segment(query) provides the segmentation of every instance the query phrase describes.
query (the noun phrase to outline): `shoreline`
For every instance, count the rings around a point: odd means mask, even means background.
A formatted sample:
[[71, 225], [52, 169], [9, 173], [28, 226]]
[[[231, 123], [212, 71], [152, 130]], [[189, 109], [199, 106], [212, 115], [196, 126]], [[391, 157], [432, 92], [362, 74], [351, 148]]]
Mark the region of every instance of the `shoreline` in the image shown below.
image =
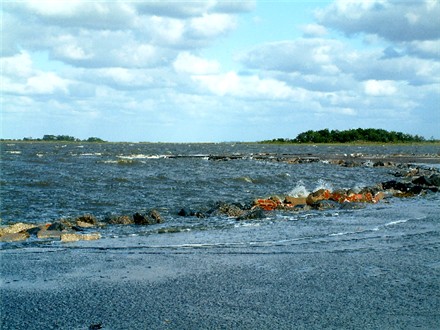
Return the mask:
[[[2, 253], [2, 329], [92, 329], [92, 325], [99, 329], [155, 329], [304, 329], [317, 328], [340, 329], [415, 328], [434, 329], [440, 321], [439, 300], [433, 293], [438, 289], [438, 273], [432, 259], [436, 253], [423, 244], [411, 248], [411, 259], [405, 248], [382, 250], [369, 249], [327, 252], [323, 251], [310, 252], [280, 247], [275, 252], [264, 248], [233, 249], [179, 249], [171, 250], [130, 248], [119, 250], [102, 250], [84, 247], [39, 251], [33, 249]], [[408, 269], [417, 269], [417, 277], [408, 273]]]

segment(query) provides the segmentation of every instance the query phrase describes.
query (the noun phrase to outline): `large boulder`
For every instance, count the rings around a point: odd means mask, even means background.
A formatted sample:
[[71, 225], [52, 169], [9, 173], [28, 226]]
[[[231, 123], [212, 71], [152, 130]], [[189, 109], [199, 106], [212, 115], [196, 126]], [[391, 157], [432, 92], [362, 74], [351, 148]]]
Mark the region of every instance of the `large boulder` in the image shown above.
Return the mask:
[[96, 218], [92, 215], [89, 215], [87, 214], [76, 218], [76, 224], [78, 227], [87, 228], [94, 227], [98, 225], [98, 222]]
[[35, 228], [38, 226], [34, 224], [20, 223], [16, 223], [5, 227], [0, 228], [0, 237], [1, 237], [7, 234], [14, 234], [26, 231], [30, 229]]
[[288, 207], [294, 207], [298, 205], [303, 205], [307, 204], [307, 198], [305, 197], [299, 197], [285, 196], [284, 201], [284, 205]]
[[138, 213], [134, 213], [133, 218], [134, 224], [139, 225], [149, 225], [161, 223], [163, 222], [163, 220], [160, 214], [157, 210], [152, 210], [144, 214]]
[[134, 219], [128, 216], [124, 215], [123, 216], [119, 216], [111, 217], [111, 218], [107, 220], [109, 224], [118, 225], [129, 225], [134, 224]]
[[238, 217], [244, 214], [245, 211], [239, 206], [235, 204], [231, 204], [223, 202], [219, 202], [214, 205], [214, 207], [207, 213], [211, 216], [225, 215], [229, 217]]
[[316, 191], [309, 194], [306, 200], [306, 201], [308, 205], [312, 205], [317, 202], [321, 200], [326, 200], [330, 198], [331, 194], [331, 193], [329, 190], [325, 189], [320, 189]]
[[271, 211], [277, 209], [281, 204], [282, 203], [278, 200], [275, 200], [271, 198], [269, 199], [256, 199], [254, 202], [254, 206], [255, 206], [262, 209], [267, 211]]
[[421, 176], [413, 180], [412, 179], [412, 183], [417, 184], [415, 185], [429, 186], [429, 187], [433, 186], [440, 187], [440, 175], [438, 174], [433, 174], [429, 176]]

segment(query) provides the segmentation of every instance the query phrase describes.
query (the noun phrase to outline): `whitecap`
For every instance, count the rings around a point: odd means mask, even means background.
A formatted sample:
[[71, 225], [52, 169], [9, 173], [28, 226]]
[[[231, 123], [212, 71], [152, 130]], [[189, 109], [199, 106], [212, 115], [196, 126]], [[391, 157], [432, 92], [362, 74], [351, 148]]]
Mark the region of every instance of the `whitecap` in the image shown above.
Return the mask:
[[96, 152], [98, 153], [84, 153], [78, 155], [82, 156], [102, 156], [102, 153]]
[[394, 221], [384, 224], [385, 227], [390, 226], [392, 226], [398, 224], [405, 223], [409, 220], [407, 219], [405, 220], [398, 220]]
[[289, 196], [296, 197], [305, 197], [309, 195], [310, 194], [303, 182], [304, 181], [299, 181], [295, 187], [291, 190], [288, 193]]
[[333, 187], [331, 183], [323, 179], [319, 179], [317, 183], [317, 185], [314, 190], [315, 191], [322, 189], [324, 189], [332, 191], [333, 189]]
[[168, 158], [168, 156], [166, 155], [156, 155], [138, 154], [133, 154], [131, 155], [126, 156], [122, 155], [118, 155], [117, 157], [123, 159], [127, 159], [131, 160], [136, 159], [155, 159]]

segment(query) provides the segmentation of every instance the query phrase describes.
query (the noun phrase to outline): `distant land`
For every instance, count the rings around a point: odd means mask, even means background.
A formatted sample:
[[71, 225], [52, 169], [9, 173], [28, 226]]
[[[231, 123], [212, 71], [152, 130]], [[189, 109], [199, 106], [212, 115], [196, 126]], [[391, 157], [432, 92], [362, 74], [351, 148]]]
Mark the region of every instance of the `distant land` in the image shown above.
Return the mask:
[[[427, 139], [418, 135], [412, 135], [400, 132], [369, 128], [365, 129], [359, 128], [339, 131], [341, 130], [331, 130], [327, 129], [317, 130], [310, 130], [300, 133], [294, 139], [288, 138], [278, 138], [269, 140], [258, 141], [254, 143], [271, 144], [306, 144], [311, 143], [315, 144], [324, 143], [399, 143], [417, 143], [440, 142], [440, 141], [433, 138]], [[24, 137], [23, 139], [0, 139], [0, 141], [12, 141], [35, 142], [78, 142], [105, 143], [106, 141], [97, 137], [90, 137], [83, 140], [67, 135], [45, 135], [41, 138]]]
[[311, 130], [298, 134], [296, 138], [292, 139], [286, 138], [281, 138], [270, 140], [261, 141], [261, 143], [271, 143], [275, 144], [288, 143], [410, 143], [433, 142], [438, 142], [438, 140], [433, 139], [427, 140], [423, 137], [418, 135], [412, 135], [400, 132], [391, 131], [387, 131], [383, 129], [375, 129], [371, 128], [365, 129], [359, 128], [357, 129], [341, 130], [343, 131], [325, 129], [316, 131]]
[[1, 141], [25, 141], [36, 142], [40, 141], [47, 142], [101, 142], [106, 142], [105, 140], [95, 137], [90, 137], [87, 139], [83, 140], [76, 138], [72, 136], [64, 135], [44, 135], [43, 138], [38, 138], [26, 137], [21, 140], [1, 139]]

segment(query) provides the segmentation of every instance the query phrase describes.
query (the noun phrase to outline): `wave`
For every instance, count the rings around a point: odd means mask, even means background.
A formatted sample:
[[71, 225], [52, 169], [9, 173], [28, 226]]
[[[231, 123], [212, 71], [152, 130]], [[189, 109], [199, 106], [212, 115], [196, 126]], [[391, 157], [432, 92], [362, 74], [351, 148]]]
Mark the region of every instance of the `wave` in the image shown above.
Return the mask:
[[132, 160], [139, 159], [158, 159], [169, 158], [169, 156], [167, 155], [160, 155], [138, 154], [131, 154], [133, 155], [128, 155], [126, 156], [122, 155], [118, 155], [117, 158], [124, 159]]
[[288, 192], [288, 195], [294, 197], [298, 198], [301, 197], [305, 197], [309, 195], [310, 193], [305, 186], [304, 182], [301, 179], [294, 188]]

